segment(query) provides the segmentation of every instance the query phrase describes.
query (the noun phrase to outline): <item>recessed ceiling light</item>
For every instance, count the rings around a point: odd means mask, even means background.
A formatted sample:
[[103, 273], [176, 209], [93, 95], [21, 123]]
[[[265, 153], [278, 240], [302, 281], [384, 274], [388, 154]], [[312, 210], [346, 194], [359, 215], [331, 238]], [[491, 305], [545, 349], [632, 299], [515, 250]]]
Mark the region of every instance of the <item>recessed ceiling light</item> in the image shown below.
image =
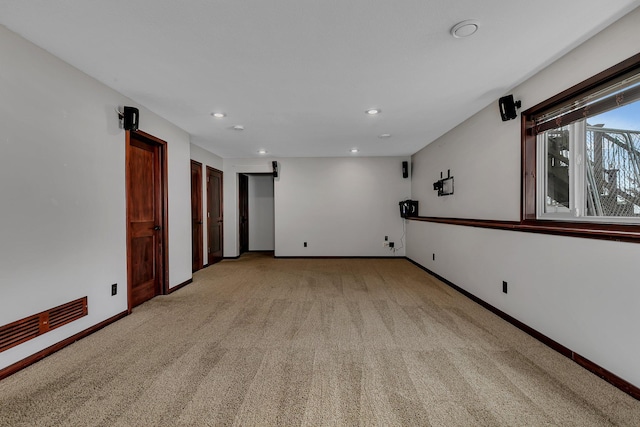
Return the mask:
[[262, 155], [263, 155], [267, 154], [267, 150], [263, 149], [261, 149], [257, 152]]
[[453, 37], [458, 38], [465, 38], [470, 36], [477, 32], [479, 25], [476, 20], [468, 20], [460, 22], [451, 28], [451, 33]]
[[244, 130], [244, 126], [242, 125], [236, 125], [232, 127], [232, 129], [238, 131], [242, 131]]
[[381, 113], [381, 109], [376, 108], [372, 108], [367, 110], [366, 109], [366, 114], [371, 115], [376, 115], [380, 113]]
[[352, 153], [357, 153], [360, 151], [356, 148], [353, 148], [349, 151]]
[[391, 136], [392, 135], [388, 133], [384, 133], [377, 136], [382, 139], [390, 138]]
[[215, 112], [211, 113], [211, 115], [216, 118], [223, 118], [227, 115], [225, 113], [219, 112]]

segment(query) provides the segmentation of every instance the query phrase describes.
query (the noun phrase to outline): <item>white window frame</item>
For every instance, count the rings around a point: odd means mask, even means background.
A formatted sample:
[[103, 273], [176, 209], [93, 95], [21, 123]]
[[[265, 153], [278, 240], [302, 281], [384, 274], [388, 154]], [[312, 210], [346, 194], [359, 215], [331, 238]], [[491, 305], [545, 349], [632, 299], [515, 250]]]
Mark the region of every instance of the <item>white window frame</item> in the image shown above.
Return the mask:
[[536, 150], [537, 180], [536, 205], [537, 219], [602, 223], [613, 223], [640, 224], [640, 217], [585, 216], [587, 206], [586, 169], [586, 120], [580, 120], [567, 125], [569, 129], [569, 209], [552, 212], [547, 212], [548, 205], [546, 204], [548, 184], [547, 163], [548, 152], [547, 135], [548, 131], [538, 134], [536, 138]]

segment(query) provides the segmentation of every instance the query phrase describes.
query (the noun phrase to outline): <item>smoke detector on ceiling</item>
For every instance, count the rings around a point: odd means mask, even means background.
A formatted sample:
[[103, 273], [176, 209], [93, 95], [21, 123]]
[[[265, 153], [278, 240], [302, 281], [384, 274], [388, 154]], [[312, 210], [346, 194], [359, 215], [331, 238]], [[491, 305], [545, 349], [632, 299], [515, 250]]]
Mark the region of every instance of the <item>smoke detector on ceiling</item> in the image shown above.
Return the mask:
[[467, 20], [460, 22], [451, 28], [451, 33], [453, 37], [458, 38], [465, 38], [470, 36], [476, 33], [479, 27], [479, 23], [475, 20]]

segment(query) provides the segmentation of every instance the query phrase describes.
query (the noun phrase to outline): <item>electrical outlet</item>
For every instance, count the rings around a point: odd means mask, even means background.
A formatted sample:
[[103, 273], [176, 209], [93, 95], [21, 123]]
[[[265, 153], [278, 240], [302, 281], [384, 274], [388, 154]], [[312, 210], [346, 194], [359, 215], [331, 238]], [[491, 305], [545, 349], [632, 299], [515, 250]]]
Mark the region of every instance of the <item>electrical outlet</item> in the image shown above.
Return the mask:
[[117, 282], [116, 284], [112, 284], [111, 287], [111, 295], [113, 296], [117, 294]]
[[384, 247], [388, 247], [389, 246], [389, 242], [387, 241], [386, 240], [383, 244]]
[[307, 242], [303, 242], [303, 245], [306, 249], [307, 245]]
[[505, 281], [503, 281], [502, 284], [502, 290], [504, 294], [505, 292], [505, 295], [508, 291], [508, 283]]
[[394, 242], [389, 242], [389, 248], [394, 248]]
[[389, 239], [388, 236], [385, 236], [384, 240], [385, 240], [386, 243]]

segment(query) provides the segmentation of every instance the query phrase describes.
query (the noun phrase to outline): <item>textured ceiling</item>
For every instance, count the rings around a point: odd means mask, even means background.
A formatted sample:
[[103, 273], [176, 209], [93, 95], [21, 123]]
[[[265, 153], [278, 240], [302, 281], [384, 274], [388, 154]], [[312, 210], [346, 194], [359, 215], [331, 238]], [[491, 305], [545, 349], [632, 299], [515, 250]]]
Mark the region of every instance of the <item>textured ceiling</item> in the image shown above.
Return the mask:
[[[223, 157], [256, 157], [258, 149], [266, 149], [271, 157], [349, 156], [353, 146], [364, 156], [411, 155], [565, 53], [639, 5], [640, 0], [456, 0], [191, 0], [187, 1], [165, 0], [0, 0], [0, 23], [187, 131], [195, 143]], [[465, 19], [476, 19], [481, 27], [472, 38], [456, 39], [448, 33], [453, 25]], [[367, 116], [364, 111], [372, 106], [383, 109], [379, 116]], [[228, 117], [216, 120], [210, 113], [224, 111]], [[245, 131], [232, 131], [233, 125], [244, 125]], [[386, 132], [391, 138], [377, 137]]]

